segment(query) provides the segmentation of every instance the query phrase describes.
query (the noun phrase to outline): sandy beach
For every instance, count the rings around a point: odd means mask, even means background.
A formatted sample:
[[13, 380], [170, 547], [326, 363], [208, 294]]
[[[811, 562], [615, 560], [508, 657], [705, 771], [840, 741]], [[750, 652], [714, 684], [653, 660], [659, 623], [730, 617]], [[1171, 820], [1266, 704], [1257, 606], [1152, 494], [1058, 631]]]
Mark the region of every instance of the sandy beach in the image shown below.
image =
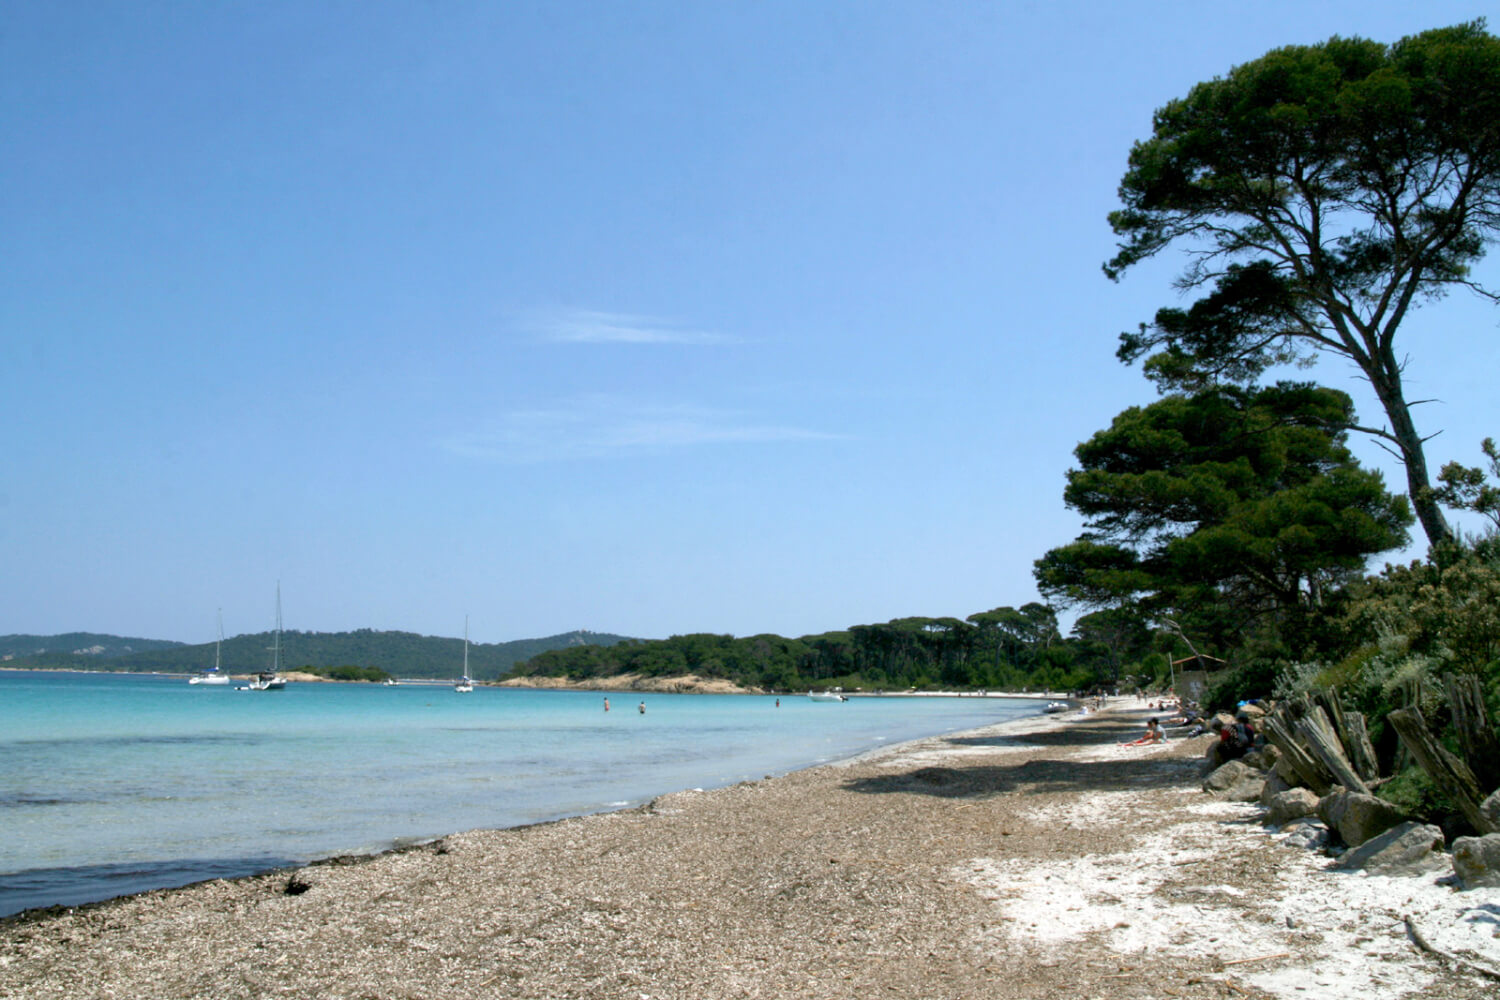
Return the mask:
[[324, 863], [290, 872], [160, 891], [73, 910], [39, 911], [0, 921], [0, 998], [322, 997], [336, 998], [839, 998], [1256, 997], [1489, 998], [1500, 984], [1416, 949], [1405, 930], [1407, 917], [1437, 949], [1500, 969], [1500, 889], [1459, 892], [1433, 878], [1400, 879], [1329, 872], [1329, 859], [1282, 843], [1258, 823], [1254, 807], [1212, 799], [1197, 788], [1203, 738], [1153, 747], [1120, 747], [1140, 731], [1147, 708], [1125, 704], [1091, 717], [1044, 717], [901, 745], [846, 762], [722, 789], [673, 793], [642, 808], [510, 830], [466, 832], [402, 852]]

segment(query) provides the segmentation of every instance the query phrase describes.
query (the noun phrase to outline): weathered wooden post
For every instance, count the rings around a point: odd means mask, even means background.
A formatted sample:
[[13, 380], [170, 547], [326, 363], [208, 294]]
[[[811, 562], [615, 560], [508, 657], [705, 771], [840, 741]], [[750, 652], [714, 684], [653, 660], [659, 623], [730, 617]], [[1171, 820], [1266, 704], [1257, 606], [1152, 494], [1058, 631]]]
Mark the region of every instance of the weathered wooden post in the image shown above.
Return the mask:
[[1479, 806], [1484, 796], [1473, 773], [1465, 762], [1442, 747], [1430, 734], [1419, 708], [1406, 708], [1391, 712], [1388, 718], [1418, 765], [1459, 808], [1467, 821], [1480, 833], [1500, 833], [1500, 827], [1481, 813]]

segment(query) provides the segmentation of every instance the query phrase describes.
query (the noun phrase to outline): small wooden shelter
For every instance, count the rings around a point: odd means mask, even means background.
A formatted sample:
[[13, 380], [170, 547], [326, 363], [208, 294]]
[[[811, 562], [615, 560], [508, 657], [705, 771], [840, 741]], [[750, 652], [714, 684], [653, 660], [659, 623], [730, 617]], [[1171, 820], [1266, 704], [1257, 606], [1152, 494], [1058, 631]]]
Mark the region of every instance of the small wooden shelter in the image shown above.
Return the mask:
[[1201, 703], [1206, 692], [1210, 675], [1226, 666], [1226, 660], [1202, 654], [1198, 654], [1171, 661], [1174, 679], [1173, 690], [1182, 699]]

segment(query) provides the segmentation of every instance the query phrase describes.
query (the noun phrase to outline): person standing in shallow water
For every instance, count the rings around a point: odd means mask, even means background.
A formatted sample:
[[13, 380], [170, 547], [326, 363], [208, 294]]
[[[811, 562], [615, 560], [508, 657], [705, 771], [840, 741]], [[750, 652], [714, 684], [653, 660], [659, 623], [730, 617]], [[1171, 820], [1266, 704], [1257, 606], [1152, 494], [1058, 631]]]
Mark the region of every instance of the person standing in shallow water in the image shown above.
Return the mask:
[[645, 705], [643, 700], [639, 705], [638, 710], [640, 714], [644, 714], [646, 710]]
[[604, 712], [608, 712], [610, 709], [609, 699], [607, 697], [603, 699], [603, 708]]

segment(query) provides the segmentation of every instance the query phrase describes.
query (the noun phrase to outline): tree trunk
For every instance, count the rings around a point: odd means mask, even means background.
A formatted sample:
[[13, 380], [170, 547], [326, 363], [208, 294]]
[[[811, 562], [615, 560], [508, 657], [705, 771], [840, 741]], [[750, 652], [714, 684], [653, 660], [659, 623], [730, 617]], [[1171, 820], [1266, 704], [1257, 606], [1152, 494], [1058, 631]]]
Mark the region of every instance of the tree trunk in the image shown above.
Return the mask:
[[1381, 357], [1361, 366], [1370, 380], [1391, 424], [1391, 433], [1400, 449], [1407, 479], [1408, 497], [1431, 546], [1454, 537], [1431, 488], [1423, 440], [1416, 430], [1401, 385], [1400, 370], [1393, 357]]

